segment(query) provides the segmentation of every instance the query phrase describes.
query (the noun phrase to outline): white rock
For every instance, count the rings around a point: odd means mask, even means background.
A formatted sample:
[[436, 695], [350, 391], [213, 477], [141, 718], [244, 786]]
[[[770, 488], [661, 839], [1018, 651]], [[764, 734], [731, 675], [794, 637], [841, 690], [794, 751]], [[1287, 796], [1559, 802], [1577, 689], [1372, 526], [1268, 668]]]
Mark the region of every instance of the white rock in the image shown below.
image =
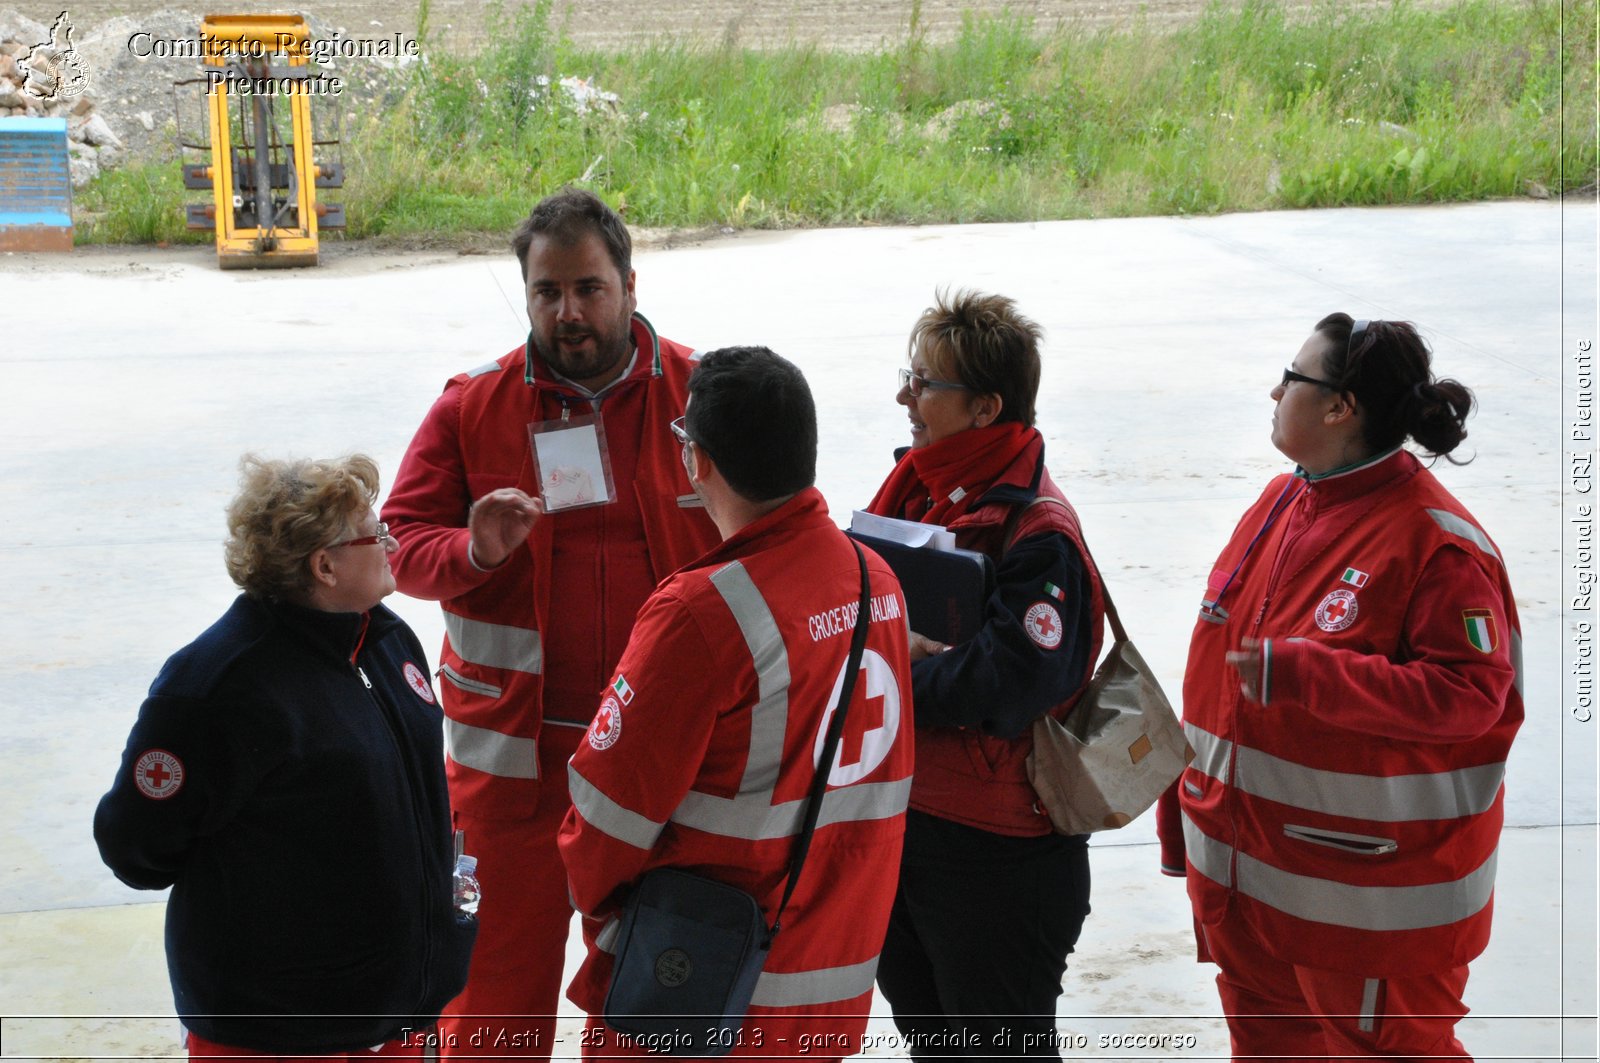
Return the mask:
[[993, 119], [994, 126], [999, 129], [1009, 129], [1013, 123], [1010, 115], [991, 100], [965, 99], [953, 104], [928, 120], [923, 127], [923, 135], [928, 139], [941, 142], [948, 140], [957, 124], [967, 119], [987, 118], [998, 112], [998, 117]]
[[134, 116], [135, 120], [147, 131], [153, 131], [155, 127], [153, 116], [151, 112], [146, 110], [137, 112]]
[[0, 41], [16, 42], [24, 51], [36, 44], [47, 42], [50, 36], [48, 26], [20, 15], [15, 11], [0, 9]]
[[94, 114], [89, 116], [83, 127], [83, 140], [88, 143], [97, 147], [106, 146], [117, 148], [122, 147], [122, 141], [112, 130], [101, 114]]
[[93, 147], [78, 143], [69, 143], [69, 170], [71, 183], [74, 188], [80, 188], [98, 176], [100, 170], [96, 151]]

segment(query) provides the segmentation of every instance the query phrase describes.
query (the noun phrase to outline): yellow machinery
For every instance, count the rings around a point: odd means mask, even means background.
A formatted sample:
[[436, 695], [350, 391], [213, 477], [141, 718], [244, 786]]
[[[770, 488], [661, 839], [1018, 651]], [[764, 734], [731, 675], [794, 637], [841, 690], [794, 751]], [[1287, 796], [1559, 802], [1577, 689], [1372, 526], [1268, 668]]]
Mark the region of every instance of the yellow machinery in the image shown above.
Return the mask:
[[206, 15], [201, 26], [202, 77], [177, 83], [177, 88], [202, 85], [203, 120], [185, 130], [184, 95], [178, 96], [178, 134], [183, 149], [209, 153], [209, 162], [183, 162], [185, 187], [212, 191], [212, 202], [187, 204], [189, 229], [215, 228], [219, 266], [224, 269], [317, 265], [319, 230], [345, 227], [342, 206], [317, 203], [317, 189], [343, 186], [343, 166], [337, 161], [321, 161], [313, 155], [338, 144], [338, 138], [314, 134], [311, 101], [327, 83], [310, 65], [310, 33], [304, 18], [297, 15]]

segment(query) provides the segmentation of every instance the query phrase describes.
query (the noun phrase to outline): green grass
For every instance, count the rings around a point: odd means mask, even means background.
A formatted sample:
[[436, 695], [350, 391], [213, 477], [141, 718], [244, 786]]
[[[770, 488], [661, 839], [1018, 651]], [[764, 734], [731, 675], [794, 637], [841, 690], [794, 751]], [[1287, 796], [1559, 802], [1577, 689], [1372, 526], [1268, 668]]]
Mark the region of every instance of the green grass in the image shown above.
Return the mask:
[[[1596, 179], [1594, 0], [1466, 0], [1444, 8], [1410, 4], [1353, 12], [1333, 0], [1293, 19], [1272, 1], [1216, 8], [1176, 30], [1043, 30], [1018, 17], [969, 17], [953, 43], [929, 44], [913, 17], [899, 46], [877, 54], [831, 53], [807, 46], [764, 51], [664, 42], [623, 54], [579, 50], [550, 27], [548, 1], [503, 17], [479, 53], [461, 56], [428, 49], [398, 106], [357, 120], [347, 132], [345, 205], [354, 236], [507, 232], [540, 195], [580, 178], [639, 225], [761, 227], [1022, 220], [1473, 200], [1585, 188]], [[88, 240], [182, 239], [179, 182], [163, 170], [123, 171], [101, 180], [88, 196], [103, 211]], [[556, 103], [547, 83], [578, 75], [622, 97], [618, 112], [577, 115]], [[842, 104], [854, 109], [848, 129], [829, 125], [823, 115]], [[938, 136], [929, 123], [955, 104], [963, 108]]]

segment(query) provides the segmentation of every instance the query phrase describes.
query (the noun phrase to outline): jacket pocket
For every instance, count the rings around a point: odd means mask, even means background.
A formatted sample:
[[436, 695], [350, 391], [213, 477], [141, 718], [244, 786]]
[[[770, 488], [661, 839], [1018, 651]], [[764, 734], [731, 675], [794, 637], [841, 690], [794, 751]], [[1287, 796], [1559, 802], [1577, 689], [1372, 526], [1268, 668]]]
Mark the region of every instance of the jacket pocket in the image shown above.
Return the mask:
[[475, 694], [492, 699], [499, 699], [503, 693], [503, 689], [496, 685], [466, 677], [448, 665], [442, 665], [439, 671], [439, 676], [464, 692]]
[[1296, 840], [1332, 848], [1360, 855], [1378, 856], [1397, 852], [1398, 842], [1392, 839], [1341, 832], [1328, 829], [1285, 824], [1283, 829], [1286, 836]]

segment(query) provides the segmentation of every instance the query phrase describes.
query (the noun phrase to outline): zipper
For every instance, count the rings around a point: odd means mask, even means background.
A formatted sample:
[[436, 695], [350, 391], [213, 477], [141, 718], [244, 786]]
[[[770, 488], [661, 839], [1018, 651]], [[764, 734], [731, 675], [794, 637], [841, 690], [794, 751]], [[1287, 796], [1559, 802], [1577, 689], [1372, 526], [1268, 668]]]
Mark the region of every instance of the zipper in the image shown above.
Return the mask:
[[[1291, 532], [1296, 504], [1315, 505], [1315, 497], [1308, 494], [1310, 487], [1309, 483], [1293, 496], [1282, 512], [1282, 535], [1278, 542], [1270, 568], [1262, 600], [1250, 624], [1248, 636], [1254, 638], [1259, 634], [1292, 544], [1312, 526], [1309, 520], [1303, 523], [1298, 533]], [[1236, 775], [1239, 749], [1245, 742], [1242, 725], [1243, 693], [1236, 687], [1233, 696], [1233, 713], [1232, 728], [1233, 748], [1228, 758], [1225, 780], [1230, 826], [1232, 830], [1230, 853], [1229, 881], [1237, 887], [1240, 832], [1237, 819]]]
[[1284, 824], [1283, 831], [1286, 836], [1300, 841], [1329, 847], [1348, 852], [1364, 855], [1386, 855], [1398, 851], [1398, 842], [1392, 839], [1354, 834], [1326, 829]]
[[363, 648], [368, 626], [368, 617], [364, 615], [357, 645], [350, 658], [352, 668], [363, 684], [381, 719], [392, 744], [406, 783], [407, 800], [411, 808], [411, 821], [415, 829], [418, 861], [423, 883], [422, 897], [423, 949], [418, 1004], [419, 1011], [426, 1000], [431, 982], [433, 941], [433, 906], [428, 887], [428, 847], [417, 802], [419, 783], [411, 757], [407, 754], [401, 728], [391, 709], [375, 691], [372, 683], [356, 658]]
[[498, 686], [466, 677], [447, 665], [441, 665], [437, 674], [458, 688], [466, 692], [478, 694], [493, 699], [499, 699], [503, 694], [503, 688]]

